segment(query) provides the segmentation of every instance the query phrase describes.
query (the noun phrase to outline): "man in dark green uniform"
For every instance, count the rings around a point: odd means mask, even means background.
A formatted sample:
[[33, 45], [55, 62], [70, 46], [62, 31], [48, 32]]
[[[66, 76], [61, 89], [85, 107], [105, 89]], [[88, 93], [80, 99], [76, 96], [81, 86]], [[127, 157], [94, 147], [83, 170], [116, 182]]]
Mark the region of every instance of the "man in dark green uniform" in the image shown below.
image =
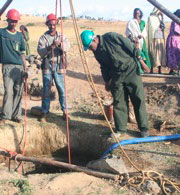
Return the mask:
[[136, 118], [140, 132], [142, 137], [147, 137], [149, 134], [149, 129], [146, 109], [145, 104], [144, 91], [142, 82], [138, 66], [138, 60], [146, 71], [146, 64], [144, 64], [139, 51], [134, 44], [132, 44], [128, 38], [124, 38], [123, 36], [113, 32], [107, 33], [101, 36], [95, 36], [93, 32], [88, 30], [86, 30], [81, 33], [81, 37], [84, 48], [84, 50], [90, 50], [93, 52], [96, 59], [99, 62], [103, 78], [105, 82], [105, 86], [106, 90], [111, 90], [114, 102], [113, 104], [114, 118], [116, 130], [118, 134], [126, 133], [127, 129], [127, 125], [129, 109], [128, 104], [128, 98], [130, 97], [133, 105]]
[[24, 83], [23, 83], [25, 75], [27, 76], [27, 73], [25, 74], [25, 44], [21, 33], [16, 31], [15, 29], [20, 18], [20, 15], [18, 11], [14, 9], [12, 9], [8, 11], [7, 16], [7, 20], [8, 24], [7, 28], [4, 28], [0, 29], [0, 63], [2, 63], [2, 68], [4, 88], [4, 94], [3, 101], [2, 112], [0, 116], [0, 120], [1, 122], [5, 122], [5, 120], [11, 120], [17, 122], [21, 122], [21, 102], [23, 93], [23, 89]]

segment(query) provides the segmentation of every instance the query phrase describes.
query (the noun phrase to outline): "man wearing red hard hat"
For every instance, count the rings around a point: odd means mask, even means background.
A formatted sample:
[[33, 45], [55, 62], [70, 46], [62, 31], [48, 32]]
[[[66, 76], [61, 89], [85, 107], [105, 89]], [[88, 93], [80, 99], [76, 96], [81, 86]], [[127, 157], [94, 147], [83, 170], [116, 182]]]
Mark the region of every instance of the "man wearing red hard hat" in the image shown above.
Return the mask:
[[21, 122], [21, 103], [23, 92], [24, 81], [24, 77], [27, 77], [27, 73], [25, 72], [26, 68], [25, 55], [25, 45], [24, 40], [21, 33], [16, 31], [16, 27], [19, 20], [20, 20], [20, 16], [19, 12], [15, 9], [12, 9], [8, 11], [7, 16], [7, 22], [8, 24], [6, 28], [1, 28], [0, 31], [0, 63], [2, 63], [2, 68], [4, 87], [4, 94], [3, 101], [2, 112], [0, 115], [0, 121], [4, 123], [7, 120], [11, 120], [15, 122]]
[[[38, 44], [37, 50], [42, 59], [42, 66], [41, 64], [43, 79], [43, 86], [42, 109], [42, 114], [41, 119], [43, 118], [45, 119], [49, 111], [50, 107], [50, 96], [51, 86], [54, 78], [55, 83], [58, 93], [59, 97], [59, 101], [63, 115], [63, 119], [66, 119], [65, 102], [65, 91], [63, 69], [64, 69], [63, 64], [63, 51], [65, 54], [65, 69], [67, 64], [66, 53], [70, 47], [70, 43], [68, 39], [63, 34], [63, 41], [62, 38], [62, 34], [58, 32], [57, 32], [56, 28], [58, 23], [58, 18], [52, 13], [47, 16], [45, 24], [47, 25], [48, 29], [40, 38]], [[63, 49], [62, 46], [62, 40], [63, 42]]]

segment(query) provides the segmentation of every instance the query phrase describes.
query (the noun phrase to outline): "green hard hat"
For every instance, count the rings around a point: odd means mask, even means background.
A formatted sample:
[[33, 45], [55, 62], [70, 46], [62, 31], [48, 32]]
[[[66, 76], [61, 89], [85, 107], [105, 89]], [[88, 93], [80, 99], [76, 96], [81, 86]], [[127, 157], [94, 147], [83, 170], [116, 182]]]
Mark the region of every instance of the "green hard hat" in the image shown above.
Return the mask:
[[81, 38], [85, 52], [86, 51], [90, 48], [89, 47], [93, 40], [94, 36], [94, 32], [90, 30], [84, 30], [81, 34]]

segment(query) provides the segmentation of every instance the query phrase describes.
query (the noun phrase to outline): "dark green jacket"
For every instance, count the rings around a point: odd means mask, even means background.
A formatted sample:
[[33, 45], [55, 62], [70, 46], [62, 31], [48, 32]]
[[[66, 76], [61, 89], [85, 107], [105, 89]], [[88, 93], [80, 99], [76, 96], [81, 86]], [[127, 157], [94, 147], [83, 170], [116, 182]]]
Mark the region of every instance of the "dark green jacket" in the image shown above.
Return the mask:
[[129, 68], [133, 67], [137, 67], [137, 62], [136, 57], [140, 56], [140, 52], [139, 51], [131, 41], [127, 38], [125, 38], [121, 35], [117, 33], [113, 32], [110, 32], [98, 37], [99, 37], [99, 44], [95, 52], [94, 51], [94, 55], [96, 59], [99, 63], [101, 67], [101, 70], [104, 81], [107, 82], [113, 77], [118, 75], [122, 76], [127, 72]]

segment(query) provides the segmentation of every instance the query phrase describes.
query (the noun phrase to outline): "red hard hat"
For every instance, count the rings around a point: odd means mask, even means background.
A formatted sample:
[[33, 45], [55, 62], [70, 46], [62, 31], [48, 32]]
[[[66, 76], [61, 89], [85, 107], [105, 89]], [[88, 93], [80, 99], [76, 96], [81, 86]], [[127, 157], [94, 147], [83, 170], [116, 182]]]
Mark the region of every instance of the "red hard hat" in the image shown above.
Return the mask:
[[9, 10], [6, 17], [9, 19], [14, 20], [20, 20], [20, 16], [19, 12], [15, 9], [10, 9], [12, 10]]
[[57, 20], [56, 14], [55, 16], [52, 12], [51, 14], [49, 14], [46, 18], [46, 23], [52, 20]]

